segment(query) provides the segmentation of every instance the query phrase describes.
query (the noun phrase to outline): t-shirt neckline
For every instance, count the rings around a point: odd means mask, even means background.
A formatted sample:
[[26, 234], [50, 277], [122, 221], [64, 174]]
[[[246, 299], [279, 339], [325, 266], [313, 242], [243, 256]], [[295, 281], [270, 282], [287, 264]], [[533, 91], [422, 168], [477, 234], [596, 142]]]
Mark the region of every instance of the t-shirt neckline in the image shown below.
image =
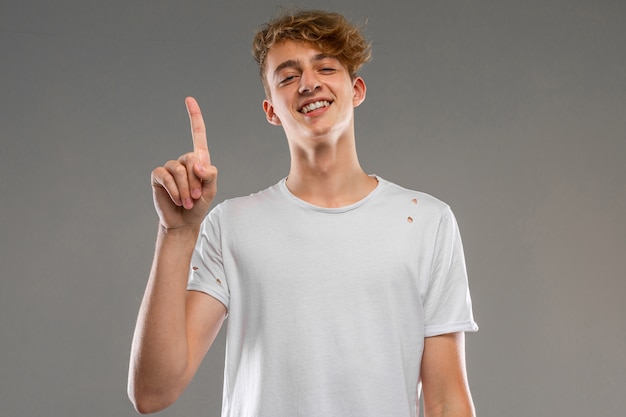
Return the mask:
[[279, 182], [279, 186], [282, 193], [291, 202], [301, 207], [311, 210], [323, 213], [336, 214], [348, 212], [358, 208], [374, 198], [384, 186], [384, 180], [376, 175], [369, 175], [377, 180], [377, 184], [374, 189], [360, 200], [347, 206], [329, 208], [314, 205], [301, 199], [293, 194], [286, 185], [287, 176]]

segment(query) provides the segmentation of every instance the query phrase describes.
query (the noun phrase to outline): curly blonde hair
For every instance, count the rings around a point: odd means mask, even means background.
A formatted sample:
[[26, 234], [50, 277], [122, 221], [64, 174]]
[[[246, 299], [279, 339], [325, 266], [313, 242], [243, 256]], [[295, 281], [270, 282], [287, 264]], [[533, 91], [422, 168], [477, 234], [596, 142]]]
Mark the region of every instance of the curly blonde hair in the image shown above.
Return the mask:
[[289, 40], [309, 43], [323, 53], [337, 58], [346, 68], [353, 80], [364, 63], [371, 59], [371, 45], [365, 38], [361, 32], [361, 28], [350, 23], [341, 14], [316, 10], [305, 10], [303, 11], [292, 11], [279, 15], [260, 27], [256, 33], [253, 42], [252, 53], [256, 62], [258, 63], [261, 77], [267, 90], [265, 73], [266, 69], [265, 62], [269, 50], [278, 43]]

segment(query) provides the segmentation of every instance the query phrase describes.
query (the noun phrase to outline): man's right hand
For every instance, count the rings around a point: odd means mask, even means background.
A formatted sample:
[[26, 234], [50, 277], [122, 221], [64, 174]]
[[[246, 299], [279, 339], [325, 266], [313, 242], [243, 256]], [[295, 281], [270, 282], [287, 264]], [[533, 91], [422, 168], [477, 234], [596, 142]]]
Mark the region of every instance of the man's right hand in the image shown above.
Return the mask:
[[208, 211], [212, 200], [215, 196], [217, 171], [211, 164], [207, 143], [205, 126], [200, 109], [195, 99], [187, 98], [186, 103], [191, 125], [194, 150], [153, 170], [151, 178], [155, 206], [160, 219], [160, 227], [157, 235], [154, 261], [139, 313], [132, 346], [129, 370], [128, 389], [129, 396], [138, 411], [142, 413], [151, 413], [159, 411], [173, 403], [180, 395], [191, 380], [206, 353], [219, 331], [226, 313], [226, 307], [218, 300], [206, 294], [187, 290], [190, 264], [200, 225]]
[[188, 97], [185, 101], [190, 120], [193, 143], [193, 151], [180, 156], [177, 160], [169, 160], [164, 166], [156, 168], [152, 173], [151, 178], [155, 208], [160, 219], [161, 226], [170, 230], [188, 227], [198, 227], [206, 215], [217, 190], [217, 168], [211, 164], [210, 157], [206, 136], [206, 130], [201, 111], [197, 102], [194, 98]]

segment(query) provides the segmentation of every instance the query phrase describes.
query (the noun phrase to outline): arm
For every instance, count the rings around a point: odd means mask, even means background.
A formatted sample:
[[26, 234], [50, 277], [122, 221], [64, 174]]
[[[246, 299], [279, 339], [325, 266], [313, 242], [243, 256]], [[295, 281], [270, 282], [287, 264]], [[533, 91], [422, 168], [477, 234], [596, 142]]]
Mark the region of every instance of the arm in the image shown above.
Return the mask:
[[168, 406], [176, 400], [191, 380], [204, 356], [218, 333], [225, 316], [226, 308], [218, 301], [208, 295], [186, 290], [190, 261], [202, 221], [216, 192], [216, 169], [211, 164], [206, 142], [205, 129], [199, 107], [193, 98], [186, 101], [190, 118], [195, 150], [156, 169], [152, 172], [152, 182], [155, 205], [160, 221], [153, 265], [140, 309], [132, 345], [128, 381], [128, 394], [136, 409], [142, 413], [156, 412]]
[[424, 350], [421, 371], [421, 376], [424, 400], [424, 416], [429, 417], [475, 417], [475, 412], [466, 374], [464, 333], [460, 332], [425, 338]]

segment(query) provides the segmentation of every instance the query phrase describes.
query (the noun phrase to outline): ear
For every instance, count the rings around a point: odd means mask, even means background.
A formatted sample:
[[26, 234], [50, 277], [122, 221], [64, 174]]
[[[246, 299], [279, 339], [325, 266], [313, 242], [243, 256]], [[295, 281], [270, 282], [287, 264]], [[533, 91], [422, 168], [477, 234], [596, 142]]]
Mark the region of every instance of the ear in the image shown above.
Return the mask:
[[279, 126], [282, 124], [281, 123], [278, 117], [274, 111], [273, 106], [269, 100], [265, 99], [263, 102], [263, 109], [266, 115], [266, 118], [269, 123], [273, 125]]
[[364, 80], [360, 77], [356, 77], [353, 83], [353, 107], [357, 107], [365, 100], [366, 94], [366, 86]]

